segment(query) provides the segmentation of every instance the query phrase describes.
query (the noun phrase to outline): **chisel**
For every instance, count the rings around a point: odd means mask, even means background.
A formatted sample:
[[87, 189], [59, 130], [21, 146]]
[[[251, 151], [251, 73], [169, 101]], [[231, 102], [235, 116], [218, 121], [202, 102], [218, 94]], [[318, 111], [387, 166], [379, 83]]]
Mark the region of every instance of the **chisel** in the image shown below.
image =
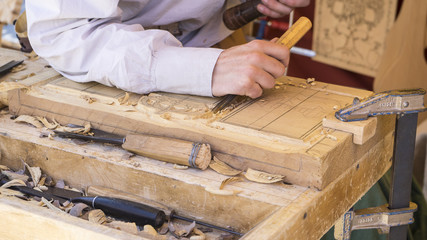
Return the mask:
[[248, 0], [248, 1], [226, 10], [223, 15], [223, 21], [226, 27], [231, 30], [235, 30], [240, 28], [247, 24], [248, 23], [261, 16], [263, 16], [263, 14], [259, 12], [256, 8], [258, 4], [261, 4], [261, 0]]
[[[154, 136], [137, 134], [129, 134], [124, 137], [113, 134], [107, 133], [108, 137], [91, 136], [68, 132], [54, 131], [56, 135], [60, 137], [80, 139], [89, 141], [119, 145], [124, 149], [137, 154], [143, 156], [159, 160], [197, 168], [204, 170], [208, 167], [211, 159], [211, 154], [210, 145], [193, 142], [172, 138]], [[95, 131], [102, 132], [99, 129]]]
[[[312, 25], [311, 21], [308, 18], [304, 17], [300, 17], [281, 37], [277, 40], [277, 44], [283, 45], [290, 49], [311, 29]], [[225, 108], [229, 106], [232, 101], [234, 100], [237, 95], [226, 95], [222, 100], [218, 102], [212, 110], [213, 113], [216, 113]]]

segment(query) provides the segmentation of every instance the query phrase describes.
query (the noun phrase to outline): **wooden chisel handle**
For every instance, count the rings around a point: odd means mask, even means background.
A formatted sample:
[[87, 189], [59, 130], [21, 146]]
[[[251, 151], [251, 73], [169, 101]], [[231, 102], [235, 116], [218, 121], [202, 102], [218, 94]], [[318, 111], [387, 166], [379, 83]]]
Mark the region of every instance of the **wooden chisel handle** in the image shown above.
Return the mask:
[[290, 49], [311, 29], [312, 25], [311, 21], [306, 17], [300, 17], [277, 41], [278, 44], [283, 45], [289, 48]]
[[150, 136], [134, 134], [130, 134], [126, 136], [125, 141], [122, 147], [127, 150], [146, 157], [177, 164], [199, 168], [203, 170], [207, 168], [211, 160], [211, 152], [210, 145], [206, 144], [195, 143], [188, 141], [163, 137]]
[[223, 21], [226, 27], [231, 30], [236, 30], [242, 27], [248, 23], [259, 17], [263, 15], [263, 14], [258, 11], [256, 7], [257, 5], [261, 3], [261, 0], [249, 0], [237, 6], [236, 6], [226, 10], [223, 15]]

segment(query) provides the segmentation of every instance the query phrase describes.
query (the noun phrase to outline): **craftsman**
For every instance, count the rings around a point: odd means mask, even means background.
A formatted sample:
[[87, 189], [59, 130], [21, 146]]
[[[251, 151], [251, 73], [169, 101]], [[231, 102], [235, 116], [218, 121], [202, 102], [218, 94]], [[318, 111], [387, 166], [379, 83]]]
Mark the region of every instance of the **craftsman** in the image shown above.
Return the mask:
[[[257, 40], [225, 50], [209, 47], [219, 42], [232, 33], [223, 25], [222, 14], [226, 9], [241, 2], [237, 0], [200, 1], [188, 0], [173, 1], [123, 0], [77, 1], [53, 0], [38, 1], [34, 0], [26, 0], [26, 7], [29, 38], [34, 51], [49, 62], [51, 66], [67, 77], [78, 82], [94, 81], [110, 86], [115, 86], [124, 90], [143, 94], [155, 91], [159, 91], [209, 96], [222, 96], [228, 94], [246, 95], [253, 98], [260, 96], [263, 88], [272, 88], [276, 78], [284, 74], [289, 58], [289, 49], [269, 41]], [[310, 0], [264, 0], [257, 7], [259, 12], [272, 17], [281, 17], [290, 13], [293, 8], [307, 6]]]

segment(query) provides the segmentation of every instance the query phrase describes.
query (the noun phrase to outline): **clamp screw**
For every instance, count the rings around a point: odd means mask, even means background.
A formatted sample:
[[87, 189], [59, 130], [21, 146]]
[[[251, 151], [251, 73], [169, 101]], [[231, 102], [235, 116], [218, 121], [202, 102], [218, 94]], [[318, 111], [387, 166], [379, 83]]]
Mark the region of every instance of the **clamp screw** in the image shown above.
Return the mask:
[[405, 107], [405, 108], [409, 106], [409, 102], [405, 101], [404, 103], [403, 101], [403, 107]]

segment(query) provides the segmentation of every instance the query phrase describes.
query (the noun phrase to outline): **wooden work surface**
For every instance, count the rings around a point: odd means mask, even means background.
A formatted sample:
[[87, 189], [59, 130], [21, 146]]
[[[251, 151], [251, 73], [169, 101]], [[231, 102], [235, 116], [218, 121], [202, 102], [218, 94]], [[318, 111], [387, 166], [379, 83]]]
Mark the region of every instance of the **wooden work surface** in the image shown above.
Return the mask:
[[[52, 69], [44, 68], [21, 81], [12, 81], [6, 76], [3, 82], [5, 91], [0, 91], [0, 99], [5, 99], [12, 114], [38, 116], [53, 119], [64, 125], [69, 124], [83, 125], [88, 122], [95, 128], [122, 135], [130, 133], [148, 134], [210, 144], [214, 156], [238, 169], [244, 170], [251, 168], [285, 176], [285, 181], [289, 183], [323, 189], [349, 168], [393, 129], [392, 118], [380, 118], [358, 123], [360, 129], [359, 144], [355, 144], [357, 136], [353, 134], [324, 127], [324, 119], [334, 119], [333, 115], [336, 110], [352, 102], [354, 97], [364, 98], [372, 94], [372, 92], [318, 82], [310, 83], [304, 79], [285, 77], [278, 79], [275, 87], [265, 92], [262, 98], [244, 102], [234, 109], [214, 114], [210, 110], [220, 99], [163, 93], [153, 93], [146, 95], [128, 94], [121, 90], [94, 83], [77, 83], [62, 77]], [[16, 56], [17, 52], [1, 51], [2, 56]]]
[[[41, 130], [27, 124], [15, 123], [9, 114], [0, 115], [0, 164], [6, 165], [16, 170], [22, 169], [23, 161], [32, 166], [39, 166], [43, 172], [55, 179], [64, 179], [66, 183], [77, 189], [95, 185], [108, 187], [153, 200], [174, 209], [180, 214], [225, 227], [229, 226], [238, 231], [246, 233], [242, 239], [318, 239], [334, 224], [336, 220], [356, 202], [385, 172], [391, 165], [392, 132], [388, 132], [385, 138], [378, 141], [347, 169], [341, 172], [336, 179], [321, 191], [312, 188], [280, 183], [270, 184], [262, 184], [245, 181], [228, 184], [224, 190], [236, 192], [230, 195], [217, 193], [221, 182], [228, 177], [217, 173], [210, 169], [203, 171], [197, 169], [177, 170], [170, 164], [138, 156], [129, 157], [128, 152], [117, 147], [94, 143], [81, 145], [69, 140], [56, 137], [52, 139], [40, 137]], [[52, 236], [46, 235], [46, 223], [57, 229], [68, 229], [62, 233], [69, 239], [78, 239], [79, 235], [70, 230], [81, 231], [92, 231], [93, 239], [102, 239], [103, 234], [117, 239], [126, 239], [126, 235], [114, 234], [100, 226], [84, 225], [59, 214], [47, 213], [48, 210], [34, 205], [35, 210], [31, 210], [31, 206], [14, 200], [0, 197], [0, 206], [3, 224], [20, 227], [30, 224], [32, 236], [42, 236], [52, 240]], [[1, 236], [10, 236], [10, 239], [22, 239], [14, 233], [14, 227], [0, 230]], [[381, 132], [389, 126], [385, 126], [376, 130]], [[17, 220], [19, 215], [20, 225], [13, 225]]]

